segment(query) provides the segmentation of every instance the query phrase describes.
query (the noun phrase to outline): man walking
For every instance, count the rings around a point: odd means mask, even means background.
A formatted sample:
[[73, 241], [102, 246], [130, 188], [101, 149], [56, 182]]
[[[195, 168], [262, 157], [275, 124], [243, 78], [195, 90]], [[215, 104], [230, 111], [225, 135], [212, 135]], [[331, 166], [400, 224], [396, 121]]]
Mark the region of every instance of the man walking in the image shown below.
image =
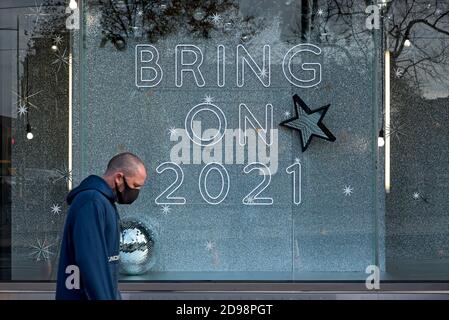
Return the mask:
[[70, 206], [65, 224], [60, 254], [56, 294], [56, 299], [73, 300], [113, 300], [121, 298], [118, 288], [119, 247], [120, 243], [120, 221], [115, 202], [122, 204], [130, 204], [137, 199], [139, 192], [147, 177], [146, 169], [141, 159], [131, 153], [126, 152], [114, 156], [109, 162], [103, 177], [91, 175], [82, 181], [79, 186], [72, 190], [67, 197], [67, 202]]

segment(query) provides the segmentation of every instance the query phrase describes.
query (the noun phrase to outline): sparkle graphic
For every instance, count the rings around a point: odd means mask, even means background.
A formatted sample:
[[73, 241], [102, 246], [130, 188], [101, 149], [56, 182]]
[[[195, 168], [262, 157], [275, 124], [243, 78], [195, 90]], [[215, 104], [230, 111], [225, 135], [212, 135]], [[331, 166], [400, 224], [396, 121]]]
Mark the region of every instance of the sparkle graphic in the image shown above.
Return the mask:
[[215, 246], [213, 242], [208, 240], [206, 244], [206, 250], [210, 251], [214, 249]]
[[35, 0], [35, 4], [34, 8], [30, 8], [30, 11], [33, 13], [30, 15], [34, 15], [36, 17], [35, 24], [37, 25], [39, 21], [39, 18], [45, 14], [42, 11], [42, 2], [39, 6]]
[[323, 16], [324, 12], [324, 10], [320, 8], [319, 10], [318, 8], [317, 15], [319, 16]]
[[295, 158], [295, 163], [300, 163], [300, 158], [298, 157]]
[[255, 203], [254, 202], [254, 198], [251, 196], [246, 199], [246, 203], [251, 204]]
[[173, 127], [169, 129], [170, 136], [171, 135], [175, 135], [177, 133], [177, 129]]
[[345, 196], [351, 196], [352, 192], [353, 194], [353, 189], [352, 187], [348, 185], [349, 186], [345, 186], [343, 189], [343, 192]]
[[418, 192], [414, 192], [412, 196], [414, 200], [419, 200], [421, 198], [421, 194]]
[[291, 112], [289, 111], [285, 111], [283, 114], [284, 118], [289, 118], [291, 116]]
[[407, 125], [397, 120], [396, 121], [392, 121], [389, 126], [386, 126], [385, 131], [385, 136], [388, 137], [394, 138], [398, 140], [399, 143], [400, 141], [402, 136], [408, 136], [405, 132]]
[[22, 104], [20, 104], [18, 108], [18, 111], [17, 112], [19, 116], [25, 115], [28, 111], [28, 107], [27, 109], [26, 105]]
[[395, 74], [396, 78], [401, 78], [403, 76], [404, 72], [404, 70], [402, 68], [398, 68], [395, 70]]
[[442, 11], [440, 10], [442, 9], [436, 9], [435, 13], [436, 15], [440, 15]]
[[61, 212], [61, 206], [57, 204], [53, 204], [51, 207], [51, 212], [55, 215], [59, 215]]
[[30, 99], [31, 98], [41, 93], [43, 91], [41, 90], [37, 92], [32, 94], [22, 96], [17, 93], [13, 91], [13, 94], [17, 96], [19, 99], [19, 101], [15, 103], [18, 105], [18, 108], [22, 107], [20, 106], [25, 106], [25, 107], [29, 105], [37, 110], [38, 108], [38, 106], [34, 104], [29, 101]]
[[42, 260], [46, 261], [49, 260], [50, 256], [54, 254], [50, 249], [54, 245], [49, 243], [46, 239], [43, 240], [37, 239], [36, 244], [30, 246], [32, 250], [30, 254], [36, 261], [40, 261]]
[[259, 76], [261, 76], [263, 78], [267, 77], [268, 73], [266, 69], [267, 68], [262, 68], [259, 74]]
[[212, 103], [214, 100], [214, 98], [209, 95], [206, 95], [204, 98], [204, 102], [208, 104]]
[[143, 11], [141, 10], [140, 9], [137, 13], [138, 16], [143, 16]]
[[73, 181], [72, 180], [72, 171], [67, 169], [65, 166], [61, 169], [57, 169], [56, 171], [58, 175], [58, 177], [52, 182], [55, 183], [61, 180], [65, 180], [65, 182]]
[[169, 214], [171, 210], [171, 208], [167, 205], [163, 205], [161, 208], [162, 213], [165, 215]]
[[61, 68], [61, 66], [63, 66], [65, 67], [69, 65], [69, 60], [68, 56], [66, 56], [67, 49], [64, 49], [63, 53], [55, 52], [56, 58], [51, 64], [57, 65], [57, 68], [56, 73], [58, 73]]
[[53, 39], [54, 44], [59, 45], [62, 43], [63, 37], [60, 35], [56, 35]]
[[216, 25], [220, 23], [221, 21], [221, 16], [218, 14], [216, 13], [212, 15], [211, 19], [213, 23], [214, 24]]

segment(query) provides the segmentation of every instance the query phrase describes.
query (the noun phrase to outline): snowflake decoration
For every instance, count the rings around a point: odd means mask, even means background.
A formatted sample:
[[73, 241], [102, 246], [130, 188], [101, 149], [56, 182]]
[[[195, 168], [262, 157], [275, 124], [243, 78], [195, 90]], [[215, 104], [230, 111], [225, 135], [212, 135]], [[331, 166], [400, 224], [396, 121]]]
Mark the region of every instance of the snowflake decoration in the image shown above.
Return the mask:
[[343, 189], [343, 194], [346, 196], [351, 196], [352, 192], [353, 194], [353, 189], [349, 184], [347, 187], [346, 185]]
[[62, 43], [63, 37], [60, 35], [56, 35], [53, 39], [54, 44], [59, 45]]
[[402, 68], [398, 68], [395, 70], [395, 74], [396, 78], [401, 78], [404, 74], [404, 70]]
[[170, 136], [171, 135], [175, 135], [177, 133], [177, 129], [173, 127], [169, 129]]
[[172, 209], [168, 206], [170, 205], [163, 205], [161, 209], [162, 213], [165, 215], [169, 214], [171, 210]]
[[317, 15], [319, 16], [323, 16], [324, 12], [324, 10], [320, 8], [319, 10], [318, 8]]
[[213, 24], [218, 25], [221, 21], [221, 16], [218, 14], [216, 13], [212, 15], [211, 19], [213, 23]]
[[259, 77], [260, 75], [263, 79], [264, 78], [268, 76], [268, 70], [267, 72], [266, 68], [262, 68], [259, 74]]
[[251, 196], [247, 198], [246, 201], [247, 204], [253, 204], [254, 202], [254, 198]]
[[22, 96], [17, 93], [13, 91], [13, 94], [17, 96], [19, 99], [19, 101], [15, 103], [17, 104], [19, 108], [22, 106], [28, 106], [28, 105], [36, 109], [37, 111], [38, 107], [38, 106], [30, 102], [29, 99], [41, 93], [43, 91], [41, 90], [35, 93], [23, 96]]
[[291, 116], [291, 112], [289, 111], [285, 111], [283, 114], [284, 118], [290, 118]]
[[55, 183], [61, 180], [65, 180], [65, 182], [73, 181], [72, 180], [72, 171], [67, 168], [65, 166], [61, 169], [57, 169], [56, 171], [58, 175], [58, 177], [52, 182]]
[[388, 137], [392, 137], [396, 138], [400, 143], [401, 136], [408, 136], [405, 132], [406, 125], [405, 124], [398, 121], [394, 121], [396, 122], [391, 122], [390, 125], [385, 127], [385, 136]]
[[43, 240], [37, 239], [36, 244], [30, 246], [32, 250], [30, 254], [36, 261], [40, 261], [42, 260], [46, 261], [49, 260], [50, 256], [54, 254], [54, 253], [49, 249], [55, 245], [49, 243], [46, 239]]
[[57, 215], [59, 215], [61, 212], [61, 206], [57, 204], [53, 204], [51, 207], [51, 210], [52, 214]]
[[25, 104], [19, 104], [19, 106], [17, 112], [19, 116], [21, 116], [27, 114], [28, 110], [28, 109]]
[[30, 15], [34, 15], [36, 17], [35, 24], [37, 25], [39, 21], [39, 18], [44, 15], [42, 11], [42, 2], [38, 7], [37, 2], [36, 0], [34, 8], [30, 8], [30, 11], [33, 13]]
[[206, 250], [210, 251], [214, 249], [215, 246], [213, 242], [209, 240], [208, 240], [206, 244]]
[[204, 102], [208, 104], [211, 104], [213, 102], [214, 98], [209, 95], [206, 95], [204, 98]]
[[69, 60], [68, 56], [66, 56], [67, 49], [64, 49], [63, 53], [62, 54], [58, 52], [55, 53], [56, 57], [56, 59], [50, 64], [56, 64], [57, 66], [56, 74], [57, 73], [58, 73], [61, 67], [62, 66], [66, 67], [66, 65], [69, 65]]

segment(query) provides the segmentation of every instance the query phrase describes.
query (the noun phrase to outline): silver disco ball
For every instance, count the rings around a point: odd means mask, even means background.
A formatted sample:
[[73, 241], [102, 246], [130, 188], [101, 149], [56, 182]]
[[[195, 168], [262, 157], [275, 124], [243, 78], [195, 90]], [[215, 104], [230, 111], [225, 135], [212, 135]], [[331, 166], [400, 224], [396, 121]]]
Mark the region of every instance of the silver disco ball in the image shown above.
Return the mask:
[[145, 224], [137, 220], [123, 220], [121, 224], [120, 251], [120, 273], [130, 275], [140, 275], [145, 273], [155, 264], [155, 236], [153, 231]]

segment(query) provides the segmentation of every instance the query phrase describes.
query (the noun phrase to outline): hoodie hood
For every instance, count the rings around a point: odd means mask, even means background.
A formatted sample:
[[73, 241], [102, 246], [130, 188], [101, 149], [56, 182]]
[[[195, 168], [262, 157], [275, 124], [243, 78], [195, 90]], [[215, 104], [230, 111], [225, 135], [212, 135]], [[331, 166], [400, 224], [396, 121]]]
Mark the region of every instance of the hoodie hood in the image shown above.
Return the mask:
[[77, 187], [70, 191], [67, 197], [67, 203], [70, 205], [76, 196], [81, 192], [88, 190], [95, 190], [101, 193], [112, 202], [116, 202], [116, 196], [111, 188], [104, 179], [96, 175], [90, 175], [81, 182]]

